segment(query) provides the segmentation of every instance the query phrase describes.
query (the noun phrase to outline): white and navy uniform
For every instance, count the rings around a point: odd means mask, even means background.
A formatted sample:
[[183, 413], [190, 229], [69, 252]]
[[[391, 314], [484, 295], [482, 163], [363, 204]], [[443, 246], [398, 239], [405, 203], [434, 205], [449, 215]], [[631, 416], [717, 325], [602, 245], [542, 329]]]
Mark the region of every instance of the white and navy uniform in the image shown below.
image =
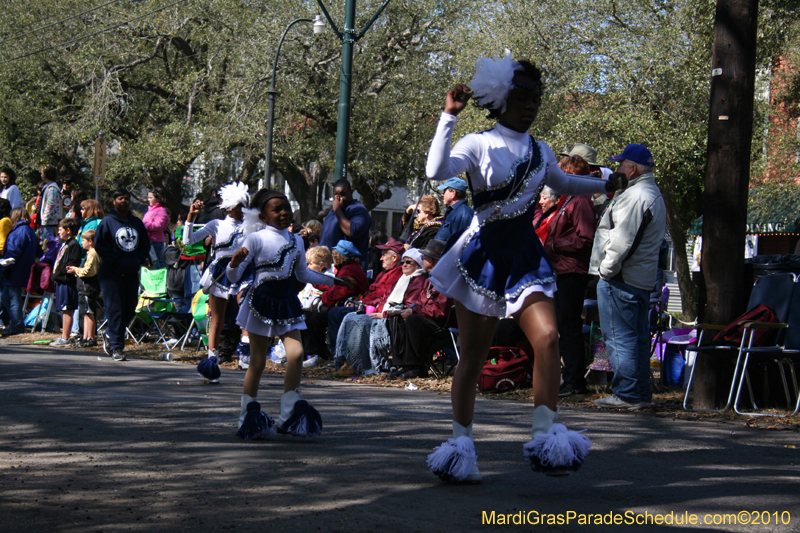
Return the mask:
[[265, 228], [246, 237], [242, 246], [250, 251], [244, 261], [235, 270], [227, 265], [227, 276], [231, 282], [238, 282], [243, 274], [250, 268], [254, 269], [255, 279], [244, 297], [237, 318], [237, 325], [250, 333], [269, 337], [283, 335], [290, 331], [306, 329], [303, 313], [294, 282], [295, 278], [304, 283], [329, 286], [334, 285], [334, 278], [308, 269], [302, 238], [289, 232], [288, 229], [279, 230], [267, 225]]
[[511, 316], [522, 308], [526, 297], [535, 292], [540, 292], [552, 298], [556, 289], [556, 274], [532, 225], [534, 207], [544, 186], [548, 185], [560, 194], [583, 195], [606, 192], [606, 181], [597, 178], [567, 175], [558, 167], [554, 153], [546, 143], [534, 140], [527, 132], [521, 133], [498, 124], [490, 130], [465, 136], [451, 149], [453, 130], [457, 120], [454, 115], [442, 113], [428, 155], [426, 172], [429, 179], [445, 180], [465, 172], [473, 198], [474, 215], [469, 227], [451, 247], [433, 269], [430, 278], [436, 289], [478, 314], [499, 317]]
[[187, 221], [185, 225], [183, 239], [185, 244], [190, 245], [201, 241], [211, 235], [215, 241], [212, 247], [212, 260], [201, 278], [200, 283], [203, 288], [211, 286], [209, 293], [217, 297], [226, 299], [237, 294], [252, 283], [253, 278], [252, 271], [245, 273], [240, 280], [234, 283], [225, 276], [221, 276], [235, 251], [242, 247], [245, 237], [242, 231], [242, 224], [229, 216], [222, 220], [214, 219], [205, 224], [200, 230], [194, 231], [193, 222]]

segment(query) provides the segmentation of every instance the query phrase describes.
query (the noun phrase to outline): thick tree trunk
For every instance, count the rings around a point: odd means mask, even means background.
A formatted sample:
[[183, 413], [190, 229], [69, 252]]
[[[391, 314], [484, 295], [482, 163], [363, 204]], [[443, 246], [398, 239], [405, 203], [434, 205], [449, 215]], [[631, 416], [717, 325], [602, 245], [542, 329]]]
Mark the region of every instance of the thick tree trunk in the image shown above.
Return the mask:
[[[710, 111], [708, 133], [708, 163], [705, 182], [702, 263], [706, 285], [707, 305], [704, 315], [708, 322], [726, 324], [741, 313], [745, 304], [742, 293], [747, 202], [749, 180], [754, 96], [756, 36], [758, 13], [758, 0], [718, 0], [715, 21], [714, 51], [711, 67], [722, 71], [712, 75]], [[698, 357], [696, 370], [697, 382], [694, 404], [696, 408], [710, 408], [719, 405], [725, 398], [730, 384], [722, 381], [724, 362], [719, 356]]]

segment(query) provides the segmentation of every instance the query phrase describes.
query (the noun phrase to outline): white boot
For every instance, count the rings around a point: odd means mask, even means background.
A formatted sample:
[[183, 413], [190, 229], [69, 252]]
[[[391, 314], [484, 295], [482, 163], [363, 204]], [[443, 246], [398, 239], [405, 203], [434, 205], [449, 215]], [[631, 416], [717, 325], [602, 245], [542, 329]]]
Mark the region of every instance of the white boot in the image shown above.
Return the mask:
[[241, 398], [241, 408], [238, 425], [237, 429], [241, 427], [244, 421], [245, 417], [247, 413], [247, 405], [251, 402], [256, 400], [256, 398], [243, 394]]
[[219, 360], [219, 353], [217, 349], [213, 349], [209, 348], [208, 351], [207, 357], [209, 358], [213, 356], [217, 357]]
[[557, 422], [558, 418], [558, 413], [552, 410], [545, 405], [539, 405], [534, 409], [532, 429], [532, 438], [541, 433], [546, 433], [552, 424]]
[[[463, 426], [454, 420], [453, 423], [453, 438], [456, 439], [459, 437], [464, 436], [472, 440], [473, 438], [473, 434], [472, 421], [467, 427]], [[480, 483], [482, 480], [482, 476], [477, 465], [477, 454], [474, 459], [470, 473], [463, 481], [467, 483]]]
[[284, 423], [292, 416], [296, 402], [303, 399], [299, 388], [295, 389], [296, 390], [285, 392], [281, 397], [281, 406], [280, 415], [277, 424], [278, 428], [283, 427]]

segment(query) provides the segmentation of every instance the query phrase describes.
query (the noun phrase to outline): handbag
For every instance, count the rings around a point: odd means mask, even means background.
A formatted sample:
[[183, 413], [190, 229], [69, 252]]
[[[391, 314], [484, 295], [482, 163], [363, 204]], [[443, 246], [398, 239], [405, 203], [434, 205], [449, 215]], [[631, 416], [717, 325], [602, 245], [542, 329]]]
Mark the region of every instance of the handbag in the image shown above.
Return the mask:
[[389, 332], [391, 354], [394, 356], [402, 356], [405, 350], [406, 340], [406, 329], [405, 320], [399, 315], [392, 315], [386, 319], [386, 326]]

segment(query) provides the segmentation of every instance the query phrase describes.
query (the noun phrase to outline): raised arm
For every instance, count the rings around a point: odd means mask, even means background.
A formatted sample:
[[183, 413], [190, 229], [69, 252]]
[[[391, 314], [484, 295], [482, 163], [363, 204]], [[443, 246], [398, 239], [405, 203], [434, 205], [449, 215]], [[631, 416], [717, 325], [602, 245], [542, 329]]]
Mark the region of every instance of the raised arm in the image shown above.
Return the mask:
[[463, 144], [466, 138], [459, 141], [455, 148], [451, 151], [453, 129], [457, 121], [457, 115], [465, 108], [472, 93], [467, 85], [459, 84], [447, 93], [444, 111], [440, 117], [435, 134], [430, 146], [426, 168], [426, 174], [429, 179], [438, 180], [445, 180], [477, 166], [477, 158], [469, 143]]
[[185, 223], [183, 231], [183, 243], [188, 246], [201, 241], [210, 235], [215, 237], [219, 221], [216, 219], [210, 221], [203, 227], [195, 232], [193, 225], [193, 221], [187, 220]]

